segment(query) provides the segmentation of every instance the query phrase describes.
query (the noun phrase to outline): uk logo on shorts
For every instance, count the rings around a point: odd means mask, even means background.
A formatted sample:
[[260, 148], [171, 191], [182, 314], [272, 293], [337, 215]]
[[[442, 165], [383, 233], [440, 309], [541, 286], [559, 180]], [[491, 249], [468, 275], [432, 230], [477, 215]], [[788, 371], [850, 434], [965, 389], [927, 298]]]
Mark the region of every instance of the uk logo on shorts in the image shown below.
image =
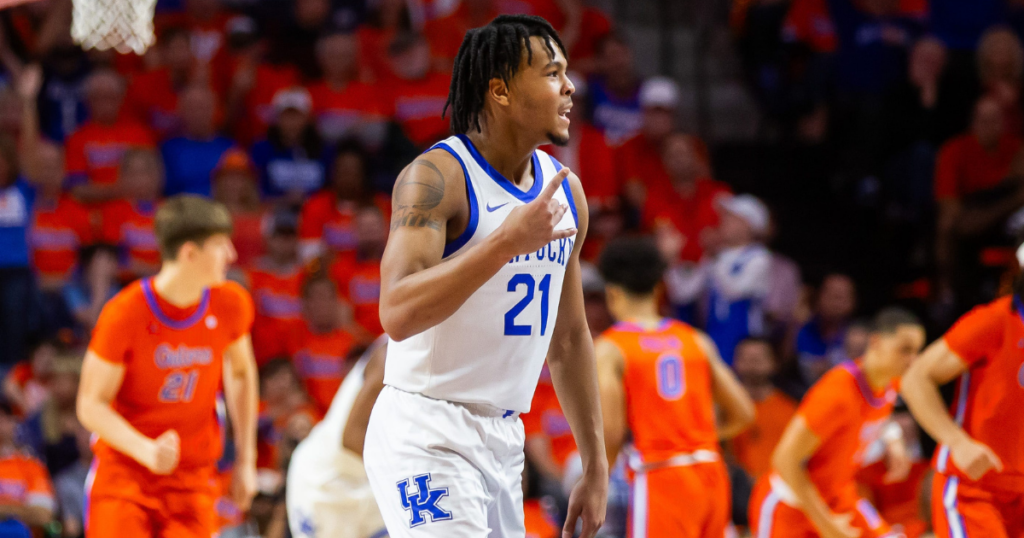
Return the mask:
[[[429, 473], [416, 476], [411, 479], [405, 479], [397, 483], [398, 492], [404, 509], [411, 512], [410, 528], [417, 527], [427, 522], [426, 515], [433, 522], [451, 520], [453, 516], [451, 512], [446, 511], [438, 505], [439, 501], [449, 494], [448, 488], [430, 488], [431, 475]], [[409, 493], [410, 480], [415, 483], [417, 490], [415, 494]]]

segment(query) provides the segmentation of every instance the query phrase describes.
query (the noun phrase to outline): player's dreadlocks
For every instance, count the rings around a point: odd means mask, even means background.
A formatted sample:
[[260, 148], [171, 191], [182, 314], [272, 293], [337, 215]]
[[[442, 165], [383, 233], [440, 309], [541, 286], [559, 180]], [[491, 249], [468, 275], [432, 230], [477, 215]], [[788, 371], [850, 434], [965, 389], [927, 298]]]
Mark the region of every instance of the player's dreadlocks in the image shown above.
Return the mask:
[[485, 26], [467, 31], [454, 62], [450, 91], [442, 116], [451, 108], [451, 131], [457, 134], [464, 134], [473, 128], [480, 130], [479, 119], [490, 79], [499, 78], [507, 85], [518, 70], [524, 48], [527, 54], [527, 62], [532, 64], [532, 53], [528, 38], [535, 36], [543, 38], [550, 55], [554, 58], [555, 52], [552, 42], [566, 55], [565, 49], [556, 31], [545, 19], [536, 16], [518, 15], [501, 15]]

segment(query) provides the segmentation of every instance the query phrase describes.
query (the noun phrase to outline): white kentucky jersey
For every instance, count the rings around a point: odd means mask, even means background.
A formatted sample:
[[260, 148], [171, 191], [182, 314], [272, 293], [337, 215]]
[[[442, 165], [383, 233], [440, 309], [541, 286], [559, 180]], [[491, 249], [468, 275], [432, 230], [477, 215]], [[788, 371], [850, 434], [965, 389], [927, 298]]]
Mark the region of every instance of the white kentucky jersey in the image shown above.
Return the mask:
[[346, 375], [334, 398], [326, 415], [310, 432], [296, 450], [296, 454], [301, 453], [304, 469], [316, 469], [316, 477], [305, 477], [306, 480], [325, 483], [337, 478], [339, 474], [346, 474], [345, 464], [348, 460], [342, 456], [342, 435], [356, 398], [363, 386], [365, 368], [375, 350], [385, 341], [386, 337], [381, 337], [367, 350]]
[[[557, 315], [565, 270], [576, 240], [574, 236], [552, 242], [537, 251], [515, 257], [470, 296], [454, 314], [434, 327], [399, 342], [392, 341], [389, 345], [385, 367], [385, 384], [432, 398], [456, 402], [488, 404], [498, 408], [521, 412], [528, 411], [549, 346]], [[466, 136], [457, 135], [438, 143], [430, 149], [447, 151], [459, 161], [465, 176], [470, 215], [466, 231], [445, 247], [444, 256], [446, 260], [460, 255], [481, 242], [502, 224], [512, 209], [535, 199], [563, 166], [553, 157], [537, 149], [532, 156], [533, 183], [529, 190], [523, 191], [488, 164]], [[578, 215], [569, 184], [566, 179], [553, 198], [570, 208], [555, 228], [559, 230], [578, 227]]]

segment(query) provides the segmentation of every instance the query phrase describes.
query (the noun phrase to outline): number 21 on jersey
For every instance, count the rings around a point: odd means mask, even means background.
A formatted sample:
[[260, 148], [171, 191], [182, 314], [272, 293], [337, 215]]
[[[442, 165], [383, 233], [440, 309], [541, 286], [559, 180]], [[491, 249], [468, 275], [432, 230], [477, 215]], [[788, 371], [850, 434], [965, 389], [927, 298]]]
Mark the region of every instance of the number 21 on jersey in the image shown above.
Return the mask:
[[199, 376], [199, 370], [195, 370], [188, 372], [173, 372], [167, 375], [159, 393], [159, 401], [166, 403], [189, 402], [192, 400]]

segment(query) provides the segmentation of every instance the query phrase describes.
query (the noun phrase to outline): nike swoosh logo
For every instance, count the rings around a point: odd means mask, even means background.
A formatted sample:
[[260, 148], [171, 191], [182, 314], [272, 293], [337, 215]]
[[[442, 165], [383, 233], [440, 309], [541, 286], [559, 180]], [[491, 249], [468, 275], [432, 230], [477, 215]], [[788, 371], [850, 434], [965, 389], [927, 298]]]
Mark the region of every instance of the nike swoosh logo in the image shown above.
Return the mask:
[[486, 210], [489, 212], [493, 212], [508, 204], [508, 202], [507, 202], [500, 205], [492, 207], [489, 203], [486, 206]]

